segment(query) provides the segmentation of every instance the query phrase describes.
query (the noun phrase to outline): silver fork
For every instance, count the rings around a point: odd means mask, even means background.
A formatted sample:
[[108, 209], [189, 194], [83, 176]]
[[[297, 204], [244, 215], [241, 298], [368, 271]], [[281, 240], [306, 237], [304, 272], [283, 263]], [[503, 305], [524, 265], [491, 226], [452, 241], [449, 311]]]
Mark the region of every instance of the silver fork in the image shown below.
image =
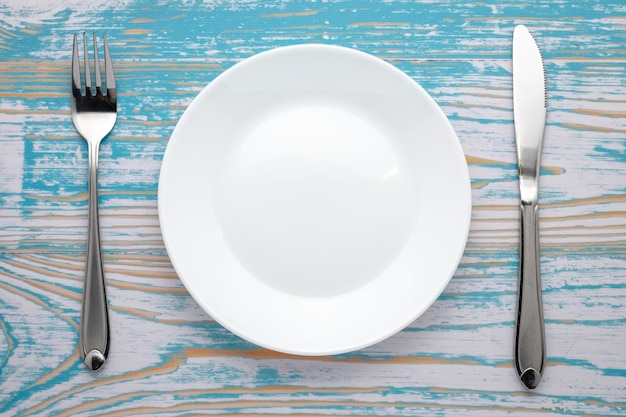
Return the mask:
[[88, 232], [86, 270], [81, 314], [79, 347], [82, 360], [89, 369], [96, 370], [102, 367], [107, 359], [109, 348], [109, 321], [101, 253], [98, 212], [98, 193], [97, 176], [99, 144], [112, 129], [116, 121], [117, 114], [116, 88], [106, 35], [103, 35], [104, 48], [106, 92], [103, 88], [98, 54], [96, 34], [93, 35], [94, 50], [95, 92], [93, 92], [86, 33], [83, 33], [84, 69], [84, 77], [82, 81], [78, 50], [77, 36], [74, 35], [72, 63], [72, 120], [76, 130], [87, 140], [89, 157]]

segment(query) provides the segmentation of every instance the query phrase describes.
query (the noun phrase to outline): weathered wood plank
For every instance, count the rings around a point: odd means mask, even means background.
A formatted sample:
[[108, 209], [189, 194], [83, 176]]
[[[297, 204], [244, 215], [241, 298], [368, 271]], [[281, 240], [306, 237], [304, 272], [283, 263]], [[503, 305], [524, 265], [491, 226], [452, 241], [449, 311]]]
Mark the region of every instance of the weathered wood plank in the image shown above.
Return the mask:
[[[261, 1], [109, 2], [43, 1], [0, 3], [0, 414], [4, 416], [163, 416], [229, 414], [242, 416], [279, 415], [516, 416], [556, 415], [623, 416], [626, 412], [626, 191], [626, 43], [626, 10], [621, 3], [596, 0], [497, 4], [450, 1]], [[204, 313], [186, 291], [169, 262], [160, 234], [157, 210], [158, 173], [167, 140], [184, 109], [206, 84], [238, 61], [266, 49], [301, 42], [323, 42], [358, 48], [389, 61], [419, 82], [441, 106], [458, 133], [472, 175], [473, 220], [467, 248], [453, 280], [430, 310], [400, 333], [372, 347], [348, 354], [318, 358], [296, 357], [261, 349], [232, 335]], [[513, 331], [518, 261], [517, 171], [512, 118], [511, 39], [514, 24], [529, 24], [541, 47], [546, 63], [549, 108], [541, 182], [541, 250], [549, 367], [537, 393], [524, 392], [512, 368]], [[102, 234], [112, 328], [111, 360], [100, 373], [86, 372], [76, 350], [87, 224], [87, 150], [71, 124], [69, 95], [71, 34], [85, 30], [107, 31], [116, 68], [120, 103], [119, 121], [102, 146], [100, 172]]]

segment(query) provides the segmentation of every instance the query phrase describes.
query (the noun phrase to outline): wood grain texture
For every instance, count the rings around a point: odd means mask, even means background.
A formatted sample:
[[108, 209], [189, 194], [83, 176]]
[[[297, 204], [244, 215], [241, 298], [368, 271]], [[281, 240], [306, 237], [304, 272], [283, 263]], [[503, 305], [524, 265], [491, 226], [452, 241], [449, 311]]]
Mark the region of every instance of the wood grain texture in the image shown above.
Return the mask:
[[[281, 415], [428, 416], [625, 416], [626, 410], [626, 7], [622, 1], [580, 0], [490, 3], [462, 1], [219, 1], [50, 1], [0, 2], [0, 416], [192, 416], [222, 414], [241, 416]], [[387, 60], [417, 80], [438, 102], [456, 129], [469, 165], [473, 191], [472, 227], [466, 251], [453, 280], [431, 309], [403, 331], [381, 343], [354, 353], [319, 358], [293, 357], [258, 348], [225, 331], [198, 307], [173, 271], [161, 238], [156, 203], [160, 163], [169, 137], [182, 112], [200, 90], [227, 67], [254, 54], [280, 45], [319, 42], [354, 47]], [[547, 73], [548, 113], [541, 181], [541, 256], [549, 363], [542, 383], [536, 393], [524, 392], [512, 368], [514, 307], [517, 294], [518, 246], [517, 171], [512, 117], [511, 46], [513, 26], [526, 23], [542, 48]], [[110, 362], [99, 373], [86, 372], [76, 351], [87, 227], [87, 149], [70, 122], [70, 64], [72, 33], [83, 31], [107, 31], [118, 79], [119, 115], [114, 131], [102, 144], [99, 176], [102, 235], [112, 331]]]

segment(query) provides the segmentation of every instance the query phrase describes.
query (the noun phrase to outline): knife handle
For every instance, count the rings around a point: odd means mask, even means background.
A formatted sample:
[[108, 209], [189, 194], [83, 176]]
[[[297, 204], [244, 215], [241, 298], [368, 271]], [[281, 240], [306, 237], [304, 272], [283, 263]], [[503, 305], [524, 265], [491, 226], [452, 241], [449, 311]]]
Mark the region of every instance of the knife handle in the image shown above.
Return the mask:
[[520, 206], [521, 214], [520, 269], [519, 278], [519, 293], [516, 324], [515, 351], [515, 362], [516, 370], [523, 385], [530, 390], [537, 387], [541, 379], [545, 365], [546, 351], [545, 333], [541, 289], [538, 222], [538, 204], [522, 202]]

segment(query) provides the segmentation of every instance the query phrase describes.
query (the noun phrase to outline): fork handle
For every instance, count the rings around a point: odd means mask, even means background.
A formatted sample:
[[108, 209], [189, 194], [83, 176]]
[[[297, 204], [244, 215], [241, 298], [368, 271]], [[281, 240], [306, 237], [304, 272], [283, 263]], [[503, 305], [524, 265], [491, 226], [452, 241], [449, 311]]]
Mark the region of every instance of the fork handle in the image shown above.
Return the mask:
[[538, 203], [529, 204], [522, 201], [521, 207], [521, 230], [519, 292], [516, 326], [515, 347], [515, 361], [516, 369], [522, 383], [529, 389], [537, 388], [543, 373], [546, 354], [546, 348], [540, 274], [538, 215]]
[[90, 370], [96, 370], [102, 367], [107, 359], [109, 348], [109, 321], [101, 253], [99, 228], [97, 172], [98, 168], [98, 144], [89, 143], [89, 173], [88, 230], [86, 272], [82, 305], [80, 331], [80, 351], [83, 362]]

